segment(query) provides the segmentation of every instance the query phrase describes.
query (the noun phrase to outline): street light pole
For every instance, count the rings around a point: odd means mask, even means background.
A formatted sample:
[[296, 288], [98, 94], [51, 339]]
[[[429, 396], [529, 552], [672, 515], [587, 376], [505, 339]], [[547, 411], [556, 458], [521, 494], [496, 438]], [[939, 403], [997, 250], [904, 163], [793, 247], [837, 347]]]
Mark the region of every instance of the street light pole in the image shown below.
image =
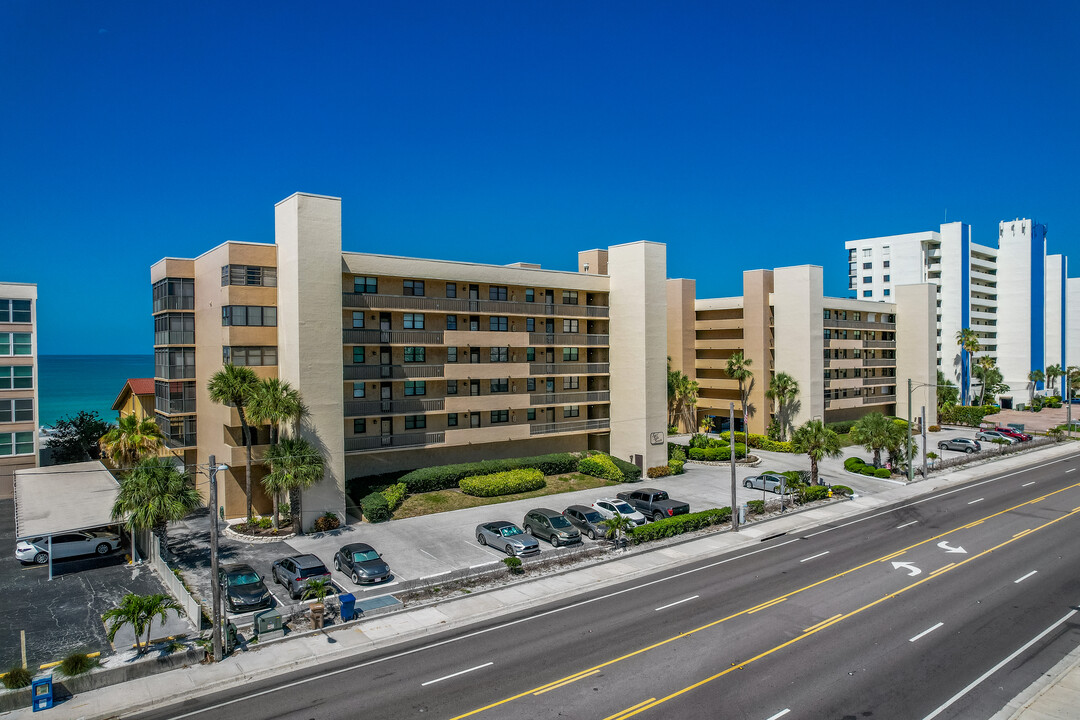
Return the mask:
[[218, 466], [214, 455], [209, 455], [210, 497], [210, 522], [211, 526], [210, 535], [212, 604], [212, 638], [214, 662], [220, 662], [222, 658], [221, 608], [221, 591], [218, 575], [218, 510], [217, 473], [219, 469], [227, 469], [226, 465]]
[[[731, 474], [731, 515], [732, 531], [738, 532], [738, 521], [736, 495], [736, 488], [737, 484], [736, 475], [736, 461], [735, 442], [734, 419], [734, 402], [729, 403], [729, 435]], [[744, 417], [744, 432], [746, 419]]]

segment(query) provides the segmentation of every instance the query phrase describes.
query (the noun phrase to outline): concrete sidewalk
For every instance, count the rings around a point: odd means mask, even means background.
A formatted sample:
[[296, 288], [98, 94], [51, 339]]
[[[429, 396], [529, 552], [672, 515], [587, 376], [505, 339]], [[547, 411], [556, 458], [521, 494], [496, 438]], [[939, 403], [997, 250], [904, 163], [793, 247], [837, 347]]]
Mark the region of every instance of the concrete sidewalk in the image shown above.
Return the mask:
[[[741, 532], [720, 531], [686, 540], [677, 538], [627, 550], [609, 561], [563, 572], [508, 583], [504, 586], [353, 623], [327, 633], [318, 632], [260, 644], [255, 649], [235, 655], [218, 664], [193, 666], [182, 672], [169, 672], [79, 695], [49, 711], [49, 718], [81, 718], [87, 720], [111, 718], [166, 705], [248, 682], [393, 645], [579, 594], [583, 588], [602, 588], [695, 561], [706, 556], [733, 551], [757, 544], [763, 537], [780, 533], [794, 533], [869, 511], [891, 503], [912, 499], [979, 478], [1080, 453], [1080, 446], [1069, 443], [1023, 455], [1005, 457], [989, 466], [959, 470], [906, 486], [896, 486], [877, 494], [815, 507], [805, 511], [777, 516], [742, 527]], [[13, 712], [4, 717], [32, 717], [29, 708]], [[1060, 715], [1032, 715], [1036, 717], [1065, 717]]]

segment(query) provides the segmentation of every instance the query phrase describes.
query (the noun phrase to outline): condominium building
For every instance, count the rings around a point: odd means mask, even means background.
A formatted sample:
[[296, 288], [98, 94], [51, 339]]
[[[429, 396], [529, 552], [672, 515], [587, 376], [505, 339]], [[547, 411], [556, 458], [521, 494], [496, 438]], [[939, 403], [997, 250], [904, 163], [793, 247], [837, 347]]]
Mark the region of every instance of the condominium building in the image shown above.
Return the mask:
[[[913, 381], [911, 404], [915, 418], [925, 406], [930, 423], [936, 418], [934, 308], [934, 288], [931, 284], [891, 285], [889, 302], [831, 298], [823, 295], [823, 272], [820, 266], [800, 266], [744, 272], [742, 296], [696, 300], [694, 280], [668, 280], [668, 344], [673, 369], [681, 370], [699, 383], [698, 419], [710, 418], [717, 427], [725, 427], [734, 402], [735, 428], [763, 434], [775, 418], [775, 406], [766, 394], [776, 373], [786, 373], [798, 383], [798, 397], [792, 405], [791, 422], [794, 427], [811, 418], [829, 422], [854, 419], [873, 411], [902, 416], [908, 412], [907, 380]], [[749, 361], [753, 378], [749, 386], [748, 418], [743, 422], [738, 381], [728, 376], [727, 361], [738, 351]]]
[[[666, 252], [662, 243], [638, 242], [579, 253], [577, 272], [548, 270], [527, 262], [504, 266], [342, 251], [340, 198], [296, 193], [277, 205], [275, 244], [226, 242], [193, 259], [166, 258], [153, 265], [156, 415], [171, 448], [185, 450], [188, 463], [225, 462], [230, 470], [219, 474], [227, 516], [244, 513], [244, 451], [236, 409], [210, 403], [207, 382], [226, 363], [251, 367], [261, 377], [280, 377], [300, 391], [308, 412], [298, 432], [319, 447], [326, 461], [326, 478], [304, 494], [305, 526], [327, 510], [345, 517], [345, 480], [440, 464], [564, 451], [603, 450], [647, 468], [666, 462], [664, 349]], [[267, 428], [257, 428], [255, 456], [260, 457], [270, 439]], [[266, 512], [270, 503], [255, 481], [255, 507]], [[253, 480], [266, 472], [256, 461]]]
[[15, 470], [38, 467], [38, 397], [39, 377], [37, 359], [37, 306], [37, 286], [33, 284], [0, 282], [0, 498], [12, 498]]

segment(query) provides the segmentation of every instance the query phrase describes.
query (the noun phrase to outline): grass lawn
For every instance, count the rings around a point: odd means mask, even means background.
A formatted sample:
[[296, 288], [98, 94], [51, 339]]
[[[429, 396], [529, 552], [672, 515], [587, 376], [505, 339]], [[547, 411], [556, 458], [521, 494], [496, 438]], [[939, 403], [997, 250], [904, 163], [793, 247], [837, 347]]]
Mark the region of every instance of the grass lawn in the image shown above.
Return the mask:
[[855, 446], [860, 444], [852, 440], [849, 433], [844, 433], [839, 435], [840, 443], [841, 447]]
[[546, 477], [546, 486], [538, 490], [522, 493], [492, 497], [474, 497], [463, 493], [457, 488], [418, 494], [408, 496], [399, 509], [392, 514], [395, 519], [419, 516], [465, 508], [497, 504], [523, 499], [535, 498], [574, 491], [623, 484], [576, 473]]

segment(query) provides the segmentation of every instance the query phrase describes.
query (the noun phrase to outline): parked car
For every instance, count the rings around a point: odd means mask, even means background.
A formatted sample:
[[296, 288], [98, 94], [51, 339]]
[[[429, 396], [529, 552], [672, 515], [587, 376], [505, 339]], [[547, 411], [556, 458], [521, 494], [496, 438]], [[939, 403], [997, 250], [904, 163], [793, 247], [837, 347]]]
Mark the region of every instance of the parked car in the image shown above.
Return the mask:
[[976, 433], [976, 440], [985, 440], [993, 443], [996, 440], [1003, 440], [1009, 444], [1013, 444], [1019, 442], [1019, 440], [1003, 433], [993, 430], [986, 430]]
[[981, 443], [969, 438], [957, 437], [938, 442], [938, 448], [941, 450], [952, 450], [964, 452], [970, 454], [981, 450]]
[[[93, 532], [82, 531], [52, 536], [52, 552], [54, 560], [93, 554], [104, 555], [119, 548], [121, 540], [117, 534], [109, 532]], [[36, 537], [28, 540], [23, 540], [17, 543], [15, 554], [20, 561], [44, 564], [49, 561], [49, 537]]]
[[1029, 441], [1033, 439], [1031, 435], [1022, 432], [1010, 427], [995, 427], [993, 431], [1001, 433], [1022, 442]]
[[477, 525], [476, 530], [476, 539], [482, 545], [488, 545], [504, 551], [510, 557], [537, 554], [540, 550], [538, 541], [530, 535], [524, 533], [521, 528], [508, 521], [497, 521]]
[[284, 586], [293, 600], [300, 599], [305, 585], [309, 580], [320, 579], [331, 580], [331, 575], [328, 569], [317, 556], [310, 554], [305, 554], [283, 558], [275, 561], [271, 568], [274, 581]]
[[374, 583], [387, 580], [391, 574], [390, 568], [376, 550], [366, 543], [353, 543], [341, 547], [334, 556], [334, 565], [338, 571], [349, 575], [354, 584]]
[[642, 525], [646, 522], [645, 516], [625, 501], [617, 498], [603, 498], [593, 503], [592, 507], [607, 519], [619, 515], [626, 517], [631, 523], [631, 527]]
[[254, 611], [269, 608], [272, 603], [272, 596], [257, 572], [247, 564], [232, 564], [219, 567], [219, 580], [222, 584], [227, 605], [230, 611], [236, 613]]
[[571, 505], [565, 509], [563, 514], [569, 521], [573, 525], [592, 540], [606, 536], [607, 528], [603, 524], [604, 516], [594, 508], [582, 505]]
[[529, 511], [524, 517], [523, 524], [525, 532], [536, 537], [546, 539], [555, 547], [562, 545], [578, 543], [582, 541], [581, 534], [561, 513], [547, 508], [538, 508]]
[[780, 494], [783, 487], [785, 494], [791, 492], [787, 484], [787, 479], [780, 475], [769, 473], [763, 473], [763, 474], [746, 478], [743, 482], [745, 488], [762, 490]]
[[619, 493], [615, 496], [628, 503], [639, 511], [647, 518], [657, 521], [664, 518], [689, 513], [690, 509], [688, 503], [672, 500], [665, 491], [649, 488], [643, 488], [631, 491]]

